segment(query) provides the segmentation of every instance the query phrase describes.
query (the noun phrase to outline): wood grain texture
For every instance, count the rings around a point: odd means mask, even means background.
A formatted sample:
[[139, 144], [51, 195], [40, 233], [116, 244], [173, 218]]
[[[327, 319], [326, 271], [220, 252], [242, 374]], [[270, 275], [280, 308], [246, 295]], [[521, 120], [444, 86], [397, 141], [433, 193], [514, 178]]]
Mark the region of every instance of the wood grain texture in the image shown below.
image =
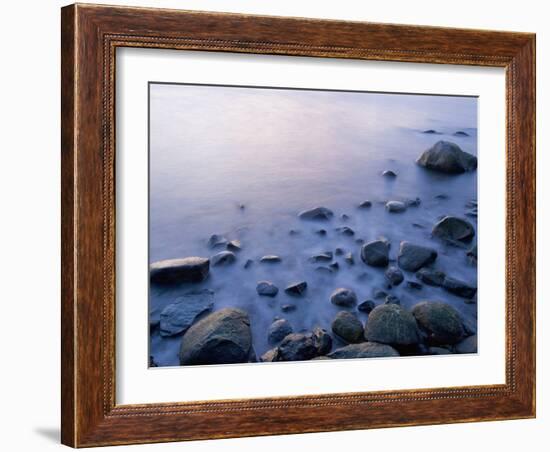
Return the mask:
[[[531, 34], [305, 19], [285, 18], [76, 4], [62, 9], [62, 443], [76, 447], [352, 429], [534, 417], [535, 410], [535, 37]], [[507, 136], [506, 291], [506, 384], [502, 385], [221, 401], [120, 406], [115, 404], [115, 156], [114, 73], [117, 47], [142, 47], [287, 55], [505, 67], [506, 73]]]

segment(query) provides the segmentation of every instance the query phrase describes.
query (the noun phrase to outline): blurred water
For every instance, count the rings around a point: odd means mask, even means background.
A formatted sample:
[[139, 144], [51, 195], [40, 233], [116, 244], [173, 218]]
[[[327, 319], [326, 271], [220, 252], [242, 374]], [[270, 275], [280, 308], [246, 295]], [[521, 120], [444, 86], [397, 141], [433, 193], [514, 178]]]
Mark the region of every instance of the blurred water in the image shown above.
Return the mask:
[[[365, 266], [360, 259], [357, 237], [369, 241], [382, 235], [391, 240], [391, 257], [395, 258], [401, 239], [431, 246], [439, 251], [436, 267], [457, 278], [477, 285], [477, 268], [467, 263], [464, 250], [441, 244], [430, 237], [431, 226], [443, 215], [464, 216], [466, 202], [477, 198], [477, 172], [454, 176], [432, 173], [414, 164], [421, 152], [440, 139], [453, 141], [466, 151], [477, 155], [477, 99], [459, 97], [151, 84], [150, 89], [150, 261], [187, 256], [210, 256], [216, 253], [205, 244], [213, 233], [241, 240], [243, 248], [232, 267], [212, 267], [209, 279], [197, 287], [215, 290], [215, 309], [232, 305], [246, 310], [251, 318], [254, 346], [258, 356], [267, 350], [266, 330], [276, 315], [289, 319], [295, 331], [308, 330], [317, 325], [328, 329], [338, 309], [329, 302], [330, 293], [337, 287], [353, 288], [361, 301], [372, 297], [372, 289], [384, 287], [383, 270]], [[420, 291], [410, 291], [403, 284], [392, 290], [407, 308], [422, 299], [447, 301], [459, 309], [469, 324], [476, 328], [477, 307], [440, 289], [426, 286]], [[355, 266], [348, 266], [340, 256], [335, 258], [341, 269], [332, 275], [321, 275], [307, 259], [314, 253], [336, 250], [337, 246], [354, 253]], [[181, 337], [162, 338], [156, 333], [151, 336], [151, 353], [159, 365], [178, 365], [177, 352]], [[191, 287], [167, 290], [151, 289], [150, 319], [158, 319], [161, 309]], [[323, 205], [336, 213], [331, 222], [306, 222], [297, 218], [298, 211]], [[399, 215], [386, 212], [382, 201], [410, 199], [421, 198], [422, 204]], [[287, 284], [305, 279], [309, 286], [306, 298], [294, 299], [282, 291]], [[256, 295], [257, 280], [272, 280], [281, 290], [274, 299]], [[282, 257], [281, 264], [267, 265], [256, 262], [264, 254], [276, 254]], [[333, 229], [344, 224], [355, 230], [355, 237], [343, 237]], [[291, 303], [298, 306], [295, 312], [281, 313], [281, 305]], [[389, 181], [380, 174], [390, 168], [399, 176]], [[367, 199], [374, 203], [371, 209], [357, 209], [357, 205]], [[329, 233], [323, 238], [313, 232], [322, 227]], [[468, 137], [452, 136], [458, 129], [469, 133]], [[249, 269], [242, 268], [248, 258], [256, 261]], [[434, 129], [442, 134], [423, 134], [425, 129]], [[345, 222], [339, 216], [344, 213], [351, 217]], [[448, 194], [448, 199], [434, 198], [440, 194]], [[467, 219], [478, 229], [475, 217]], [[414, 279], [414, 274], [406, 274], [406, 279]], [[289, 235], [291, 228], [300, 234]]]

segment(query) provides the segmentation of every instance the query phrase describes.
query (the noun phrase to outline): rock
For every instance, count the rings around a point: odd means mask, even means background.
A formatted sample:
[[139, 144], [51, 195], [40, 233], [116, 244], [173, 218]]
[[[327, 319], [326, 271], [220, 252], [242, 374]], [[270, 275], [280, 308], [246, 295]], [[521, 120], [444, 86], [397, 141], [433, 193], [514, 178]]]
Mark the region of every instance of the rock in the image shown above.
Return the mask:
[[260, 361], [263, 362], [274, 362], [278, 361], [279, 350], [278, 347], [274, 347], [276, 348], [271, 349], [266, 352], [260, 357]]
[[447, 276], [444, 280], [442, 286], [447, 291], [463, 298], [470, 299], [474, 297], [477, 292], [477, 288], [473, 287], [466, 283], [457, 279]]
[[364, 244], [365, 240], [361, 238], [358, 238], [354, 241], [359, 245], [360, 245]]
[[292, 304], [285, 304], [281, 306], [281, 310], [284, 312], [292, 312], [296, 310], [297, 309], [296, 305]]
[[330, 264], [329, 263], [329, 268], [334, 271], [338, 271], [339, 269], [339, 264], [338, 262], [334, 262]]
[[473, 264], [473, 265], [477, 264], [477, 244], [475, 244], [466, 254], [467, 257], [471, 264]]
[[432, 355], [447, 355], [452, 354], [452, 352], [446, 348], [440, 347], [429, 347], [427, 353], [427, 354]]
[[400, 306], [395, 304], [384, 304], [378, 306], [370, 313], [365, 329], [365, 338], [371, 342], [377, 342], [385, 344], [407, 346], [419, 343], [420, 337], [419, 331], [415, 319], [411, 313]]
[[209, 259], [200, 257], [185, 257], [187, 258], [165, 260], [156, 262], [150, 265], [150, 279], [151, 283], [156, 284], [195, 283], [204, 281], [207, 277], [209, 273], [210, 262]]
[[350, 220], [349, 219], [350, 217], [346, 214], [341, 214], [340, 218], [344, 221]]
[[352, 236], [355, 234], [354, 230], [346, 226], [342, 226], [344, 227], [340, 227], [336, 228], [336, 231], [341, 234], [344, 235], [348, 236]]
[[392, 347], [388, 345], [372, 342], [364, 342], [357, 344], [351, 344], [341, 348], [336, 349], [336, 350], [328, 355], [329, 358], [334, 359], [346, 359], [367, 358], [390, 357], [397, 357], [401, 355]]
[[473, 335], [466, 338], [460, 342], [455, 345], [455, 349], [456, 353], [464, 354], [471, 353], [477, 353], [478, 348], [477, 347], [477, 341], [478, 343], [477, 335]]
[[354, 291], [350, 289], [342, 288], [337, 288], [331, 295], [330, 299], [331, 303], [337, 306], [346, 307], [350, 307], [354, 306], [357, 302], [357, 297]]
[[419, 283], [414, 281], [407, 281], [406, 284], [408, 288], [416, 290], [421, 290], [422, 288], [422, 284]]
[[177, 298], [173, 303], [166, 306], [160, 313], [160, 332], [161, 336], [172, 336], [186, 331], [193, 323], [198, 316], [212, 309], [214, 292], [209, 290], [201, 290], [203, 291], [191, 292]]
[[454, 143], [446, 141], [439, 141], [429, 149], [423, 152], [421, 156], [417, 160], [417, 164], [426, 168], [433, 170], [450, 174], [457, 174], [475, 170], [477, 167], [477, 159], [475, 156], [463, 151], [459, 146]]
[[426, 130], [425, 130], [421, 133], [428, 134], [439, 134], [436, 130], [430, 129]]
[[375, 302], [372, 300], [366, 300], [358, 305], [357, 309], [360, 311], [368, 314], [369, 313], [375, 308]]
[[359, 204], [359, 208], [368, 208], [372, 207], [372, 202], [370, 200], [366, 200]]
[[248, 315], [243, 310], [232, 308], [226, 308], [221, 310], [211, 313], [194, 324], [187, 330], [182, 339], [179, 356], [180, 365], [203, 364], [227, 364], [248, 362], [251, 354], [252, 340]]
[[323, 252], [325, 253], [320, 253], [310, 257], [307, 261], [315, 263], [324, 262], [328, 262], [332, 261], [333, 257], [333, 253], [331, 252]]
[[268, 341], [273, 344], [282, 341], [284, 337], [293, 332], [293, 330], [289, 322], [285, 319], [280, 319], [273, 322], [270, 326], [268, 330]]
[[326, 266], [319, 266], [315, 268], [315, 271], [321, 274], [333, 274], [334, 272], [335, 271], [331, 268]]
[[317, 355], [325, 355], [331, 351], [332, 347], [332, 338], [326, 330], [319, 327], [315, 327], [312, 331], [311, 336], [315, 346], [317, 350]]
[[389, 259], [389, 245], [384, 241], [380, 240], [376, 240], [365, 244], [361, 247], [361, 258], [365, 264], [372, 266], [379, 267], [384, 267], [388, 265]]
[[266, 255], [262, 257], [261, 256], [260, 261], [262, 263], [278, 263], [282, 260], [280, 256], [274, 255]]
[[272, 282], [268, 281], [258, 281], [256, 289], [258, 294], [261, 296], [275, 297], [277, 294], [279, 290], [277, 286], [275, 286]]
[[226, 246], [228, 242], [227, 238], [221, 235], [216, 234], [212, 234], [214, 235], [211, 235], [207, 243], [210, 248], [214, 248], [219, 247]]
[[364, 330], [362, 325], [358, 318], [352, 313], [345, 311], [341, 311], [336, 316], [331, 325], [332, 331], [343, 340], [349, 343], [354, 343], [361, 342], [363, 338]]
[[456, 136], [465, 137], [471, 136], [469, 134], [463, 131], [457, 131], [452, 135]]
[[449, 199], [449, 196], [448, 195], [443, 193], [444, 194], [439, 194], [433, 197], [436, 199], [441, 200], [445, 200]]
[[344, 250], [343, 249], [338, 247], [337, 249], [336, 247], [334, 254], [338, 256], [340, 256], [344, 254]]
[[425, 268], [421, 268], [416, 274], [416, 278], [428, 285], [433, 286], [442, 286], [446, 276], [443, 272], [436, 270]]
[[243, 268], [247, 269], [251, 266], [253, 265], [254, 261], [250, 259], [247, 259], [244, 265], [243, 264]]
[[382, 299], [386, 297], [388, 294], [383, 290], [374, 288], [372, 292], [375, 299]]
[[317, 348], [314, 343], [313, 338], [309, 335], [297, 333], [294, 333], [287, 335], [279, 346], [278, 361], [296, 361], [309, 360], [317, 356]]
[[412, 226], [418, 229], [425, 229], [426, 227], [424, 225], [417, 223], [412, 223]]
[[421, 199], [418, 197], [414, 198], [416, 199], [409, 199], [406, 201], [406, 205], [409, 207], [416, 207], [420, 206], [421, 203]]
[[233, 252], [229, 251], [222, 251], [213, 256], [212, 255], [211, 261], [213, 266], [223, 266], [231, 264], [236, 261], [236, 256]]
[[290, 295], [297, 296], [302, 296], [305, 292], [307, 289], [307, 282], [305, 281], [300, 281], [302, 282], [297, 282], [291, 284], [285, 288], [285, 292]]
[[347, 264], [352, 265], [354, 265], [354, 258], [352, 253], [350, 252], [345, 254], [344, 260], [345, 260]]
[[436, 260], [438, 253], [434, 249], [414, 244], [406, 241], [401, 242], [398, 257], [398, 265], [403, 269], [407, 271], [416, 271], [423, 267], [432, 263]]
[[447, 216], [442, 219], [433, 227], [432, 232], [434, 236], [452, 243], [460, 242], [461, 243], [469, 243], [475, 235], [475, 231], [472, 225], [465, 220], [451, 216]]
[[403, 282], [404, 278], [402, 271], [398, 268], [394, 266], [391, 266], [386, 269], [384, 275], [387, 281], [388, 280], [389, 284], [393, 286], [397, 286]]
[[294, 236], [300, 234], [300, 231], [294, 229], [290, 229], [289, 231], [289, 235]]
[[390, 170], [385, 170], [382, 174], [382, 176], [392, 179], [397, 177], [397, 175], [394, 171]]
[[232, 251], [239, 251], [242, 249], [241, 242], [238, 240], [233, 240], [229, 242], [228, 242], [226, 246], [226, 249]]
[[448, 304], [442, 302], [432, 301], [424, 301], [415, 305], [412, 310], [412, 313], [422, 330], [426, 332], [428, 336], [427, 341], [432, 344], [443, 345], [451, 345], [455, 344], [461, 340], [465, 334], [464, 329], [460, 315], [455, 308]]
[[405, 211], [407, 207], [405, 203], [399, 201], [391, 200], [393, 201], [388, 201], [385, 205], [387, 211], [391, 213], [401, 213]]
[[160, 319], [151, 319], [149, 323], [149, 327], [150, 333], [152, 333], [158, 328], [160, 328]]
[[333, 213], [330, 209], [323, 207], [317, 207], [312, 209], [303, 211], [298, 214], [301, 219], [312, 220], [329, 220], [333, 217]]
[[321, 236], [325, 236], [327, 233], [328, 232], [324, 229], [320, 229], [316, 231], [315, 232], [315, 233]]
[[158, 365], [155, 361], [153, 356], [151, 354], [149, 357], [149, 367], [158, 367]]
[[401, 301], [400, 300], [397, 296], [390, 294], [385, 298], [385, 304], [393, 304], [400, 305]]

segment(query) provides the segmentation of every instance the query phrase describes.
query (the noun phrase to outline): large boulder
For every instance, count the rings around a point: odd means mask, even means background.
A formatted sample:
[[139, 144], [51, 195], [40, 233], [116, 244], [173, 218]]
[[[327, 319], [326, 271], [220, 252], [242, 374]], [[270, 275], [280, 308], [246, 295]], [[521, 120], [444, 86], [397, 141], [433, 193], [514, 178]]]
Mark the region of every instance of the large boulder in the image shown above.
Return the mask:
[[330, 299], [331, 303], [337, 306], [346, 307], [350, 307], [354, 306], [357, 302], [357, 297], [354, 291], [350, 289], [344, 288], [337, 288], [331, 295]]
[[292, 327], [289, 322], [285, 319], [278, 319], [273, 322], [270, 326], [268, 330], [268, 341], [273, 344], [277, 343], [283, 340], [285, 336], [290, 335], [293, 331]]
[[392, 347], [386, 344], [382, 344], [373, 342], [364, 342], [359, 344], [351, 344], [336, 350], [328, 355], [331, 359], [344, 359], [367, 358], [390, 357], [397, 357], [401, 355]]
[[214, 312], [203, 318], [189, 328], [182, 338], [179, 356], [180, 364], [185, 365], [243, 363], [249, 361], [252, 348], [252, 340], [249, 317], [244, 311], [233, 308], [226, 308], [221, 310]]
[[396, 304], [382, 304], [373, 309], [369, 316], [365, 329], [365, 338], [371, 342], [376, 342], [398, 346], [400, 345], [405, 346], [417, 344], [420, 339], [418, 328], [415, 319], [411, 313], [400, 306]]
[[469, 284], [458, 279], [446, 276], [444, 280], [442, 286], [445, 290], [458, 296], [467, 299], [471, 299], [475, 296], [477, 292], [477, 288], [472, 286]]
[[187, 258], [174, 259], [158, 261], [150, 265], [150, 282], [155, 284], [197, 283], [205, 280], [209, 273], [210, 262], [209, 259], [200, 257], [185, 257]]
[[198, 316], [212, 309], [214, 292], [208, 289], [200, 291], [187, 293], [182, 296], [177, 298], [174, 302], [166, 306], [160, 313], [160, 332], [161, 336], [172, 336], [186, 331], [193, 323]]
[[286, 336], [278, 348], [279, 350], [277, 360], [280, 361], [296, 361], [309, 360], [317, 356], [318, 350], [311, 335], [297, 333], [293, 333]]
[[364, 244], [361, 248], [361, 258], [365, 264], [372, 266], [379, 267], [384, 267], [388, 265], [389, 259], [389, 243], [384, 240], [376, 240]]
[[467, 220], [452, 216], [447, 216], [442, 219], [433, 227], [432, 232], [434, 236], [446, 241], [453, 243], [459, 242], [465, 244], [471, 241], [475, 234], [474, 228]]
[[437, 171], [450, 174], [458, 174], [477, 169], [477, 157], [468, 153], [463, 151], [459, 146], [454, 143], [442, 140], [437, 142], [430, 148], [422, 153], [417, 162], [420, 166]]
[[332, 331], [343, 340], [349, 343], [357, 343], [362, 341], [363, 339], [364, 330], [362, 325], [358, 318], [352, 313], [345, 311], [341, 311], [336, 316], [331, 325]]
[[331, 210], [325, 207], [316, 207], [316, 208], [305, 210], [299, 213], [299, 217], [302, 219], [311, 220], [328, 220], [332, 218], [334, 214]]
[[460, 315], [456, 309], [450, 305], [442, 302], [432, 301], [422, 301], [414, 306], [412, 310], [413, 315], [421, 329], [426, 332], [428, 342], [432, 344], [447, 345], [455, 344], [461, 340], [465, 334], [463, 323]]
[[416, 271], [423, 267], [432, 263], [435, 261], [438, 255], [437, 251], [431, 248], [413, 244], [406, 241], [401, 242], [398, 257], [398, 265], [403, 269], [407, 271]]

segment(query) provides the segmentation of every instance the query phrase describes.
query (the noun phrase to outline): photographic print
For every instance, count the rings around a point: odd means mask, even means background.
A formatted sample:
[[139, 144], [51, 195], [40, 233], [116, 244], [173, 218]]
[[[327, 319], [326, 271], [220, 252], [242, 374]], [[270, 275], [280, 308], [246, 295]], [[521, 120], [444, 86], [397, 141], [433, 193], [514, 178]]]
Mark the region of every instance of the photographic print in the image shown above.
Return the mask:
[[149, 83], [149, 341], [149, 366], [154, 367], [318, 360], [392, 358], [477, 353], [477, 168], [477, 97], [283, 88], [159, 83]]

